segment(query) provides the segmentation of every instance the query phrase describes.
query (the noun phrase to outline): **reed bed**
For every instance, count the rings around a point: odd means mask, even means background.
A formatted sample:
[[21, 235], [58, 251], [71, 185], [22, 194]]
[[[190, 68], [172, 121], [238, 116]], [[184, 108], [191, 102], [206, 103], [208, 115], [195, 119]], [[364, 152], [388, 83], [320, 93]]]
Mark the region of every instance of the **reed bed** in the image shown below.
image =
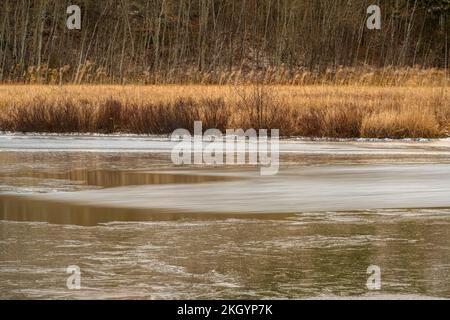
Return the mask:
[[223, 130], [230, 128], [267, 128], [279, 129], [282, 136], [346, 138], [366, 137], [371, 138], [433, 138], [450, 136], [450, 101], [449, 88], [445, 86], [432, 86], [398, 87], [326, 85], [305, 86], [253, 85], [246, 86], [160, 85], [145, 86], [137, 85], [122, 86], [114, 85], [79, 85], [61, 86], [39, 85], [1, 85], [0, 90], [0, 130], [23, 132], [168, 134], [178, 128], [192, 129], [195, 120], [203, 121], [203, 129], [216, 128]]
[[75, 82], [69, 75], [71, 70], [77, 69], [77, 67], [66, 65], [59, 68], [50, 68], [44, 64], [38, 67], [30, 66], [21, 76], [23, 84], [48, 84], [52, 85], [65, 84], [116, 84], [165, 85], [170, 84], [181, 85], [249, 85], [256, 83], [267, 85], [300, 85], [304, 86], [319, 85], [348, 85], [383, 86], [441, 86], [450, 84], [449, 71], [445, 69], [433, 68], [423, 68], [419, 66], [409, 67], [399, 67], [387, 66], [383, 68], [378, 68], [369, 66], [351, 67], [340, 66], [336, 67], [329, 67], [323, 70], [310, 70], [303, 68], [289, 68], [283, 65], [275, 67], [266, 67], [258, 69], [241, 67], [225, 68], [218, 67], [208, 71], [202, 71], [195, 67], [148, 72], [134, 72], [123, 77], [117, 78], [107, 74], [103, 68], [97, 67], [87, 60], [80, 68], [79, 76]]

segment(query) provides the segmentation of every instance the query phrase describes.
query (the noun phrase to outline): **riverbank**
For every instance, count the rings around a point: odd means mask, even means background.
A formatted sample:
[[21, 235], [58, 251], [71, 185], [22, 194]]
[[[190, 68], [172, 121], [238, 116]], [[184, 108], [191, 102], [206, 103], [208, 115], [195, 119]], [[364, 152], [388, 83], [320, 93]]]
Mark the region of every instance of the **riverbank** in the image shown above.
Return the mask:
[[188, 85], [140, 86], [115, 86], [93, 85], [70, 86], [4, 85], [0, 88], [0, 131], [55, 133], [104, 133], [169, 134], [174, 130], [180, 128], [192, 129], [195, 120], [203, 121], [204, 128], [217, 128], [223, 131], [228, 128], [262, 128], [279, 129], [282, 136], [344, 138], [429, 138], [448, 137], [450, 130], [450, 91], [448, 87], [420, 87], [326, 86], [210, 86]]

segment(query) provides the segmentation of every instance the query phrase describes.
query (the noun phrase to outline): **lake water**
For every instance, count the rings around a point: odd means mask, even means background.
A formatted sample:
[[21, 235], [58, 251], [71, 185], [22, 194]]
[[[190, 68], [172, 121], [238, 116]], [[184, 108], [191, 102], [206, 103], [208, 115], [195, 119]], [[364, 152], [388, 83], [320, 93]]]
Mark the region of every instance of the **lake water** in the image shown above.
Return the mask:
[[[119, 299], [270, 298], [450, 298], [450, 141], [394, 142], [345, 141], [340, 142], [289, 140], [281, 142], [281, 163], [279, 175], [261, 178], [258, 168], [249, 166], [181, 167], [172, 165], [169, 154], [171, 142], [159, 137], [1, 135], [0, 140], [0, 298], [115, 298]], [[366, 269], [373, 264], [381, 268], [381, 290], [368, 290]], [[66, 267], [77, 265], [81, 271], [81, 290], [68, 290]]]

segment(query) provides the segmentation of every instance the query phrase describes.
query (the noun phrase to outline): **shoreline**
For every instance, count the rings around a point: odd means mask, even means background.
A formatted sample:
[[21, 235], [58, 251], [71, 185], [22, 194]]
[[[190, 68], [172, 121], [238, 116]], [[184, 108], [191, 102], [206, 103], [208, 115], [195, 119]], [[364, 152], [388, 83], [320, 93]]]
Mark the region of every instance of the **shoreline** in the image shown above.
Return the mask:
[[[66, 132], [62, 133], [52, 132], [28, 132], [0, 131], [0, 136], [11, 137], [28, 137], [26, 136], [35, 137], [102, 137], [107, 138], [109, 137], [114, 138], [118, 137], [125, 138], [153, 138], [156, 140], [161, 140], [170, 139], [170, 133], [166, 134], [143, 134], [122, 132], [108, 133], [86, 132]], [[448, 137], [428, 138], [415, 137], [395, 138], [375, 138], [353, 137], [345, 138], [323, 137], [293, 136], [279, 136], [280, 142], [294, 142], [298, 141], [303, 142], [422, 142], [445, 141], [450, 140], [450, 134]]]
[[[101, 153], [105, 152], [124, 153], [130, 152], [139, 153], [148, 153], [169, 154], [178, 141], [171, 141], [167, 135], [120, 135], [114, 134], [110, 135], [88, 134], [42, 134], [0, 133], [0, 152], [88, 152]], [[450, 156], [450, 138], [434, 139], [363, 139], [359, 138], [351, 139], [322, 139], [300, 138], [286, 138], [279, 141], [279, 154], [316, 155], [388, 155], [427, 155]]]

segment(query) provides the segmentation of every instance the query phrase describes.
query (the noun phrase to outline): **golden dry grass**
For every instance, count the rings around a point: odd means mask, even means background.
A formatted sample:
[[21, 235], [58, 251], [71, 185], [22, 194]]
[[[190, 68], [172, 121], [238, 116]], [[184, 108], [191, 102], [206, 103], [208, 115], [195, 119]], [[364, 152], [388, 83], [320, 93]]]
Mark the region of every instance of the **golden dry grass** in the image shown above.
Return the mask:
[[442, 86], [410, 86], [398, 87], [326, 85], [304, 86], [273, 85], [269, 86], [157, 85], [148, 86], [88, 85], [55, 86], [45, 85], [1, 85], [0, 90], [0, 130], [31, 132], [97, 132], [168, 133], [177, 128], [192, 128], [194, 119], [203, 121], [205, 128], [216, 127], [220, 129], [231, 128], [279, 128], [284, 136], [327, 137], [370, 137], [389, 138], [420, 137], [428, 138], [448, 136], [450, 130], [450, 101], [449, 88]]

